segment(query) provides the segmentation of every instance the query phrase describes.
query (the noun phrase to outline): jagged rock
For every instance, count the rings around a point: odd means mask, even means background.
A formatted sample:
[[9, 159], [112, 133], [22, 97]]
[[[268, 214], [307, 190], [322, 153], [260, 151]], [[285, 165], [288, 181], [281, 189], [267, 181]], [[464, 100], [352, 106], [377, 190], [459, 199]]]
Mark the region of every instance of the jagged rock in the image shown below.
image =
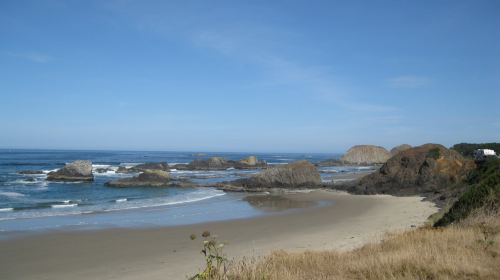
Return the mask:
[[40, 170], [21, 170], [23, 171], [19, 171], [18, 174], [29, 175], [44, 174], [44, 172]]
[[427, 144], [400, 152], [387, 161], [378, 171], [364, 177], [356, 184], [352, 186], [339, 187], [354, 193], [365, 194], [375, 194], [377, 193], [399, 195], [425, 195], [435, 201], [446, 201], [450, 198], [456, 197], [463, 189], [463, 182], [466, 178], [469, 172], [474, 169], [475, 165], [473, 161], [464, 158], [458, 152], [448, 149], [441, 145], [435, 144]]
[[307, 161], [304, 160], [282, 165], [273, 166], [266, 169], [260, 173], [247, 178], [240, 179], [235, 181], [218, 184], [217, 187], [228, 191], [252, 191], [273, 188], [306, 188], [318, 186], [321, 184], [321, 178], [319, 173], [314, 165]]
[[233, 167], [230, 163], [223, 158], [221, 157], [212, 157], [206, 160], [198, 159], [193, 161], [187, 165], [187, 169], [192, 170], [222, 170]]
[[97, 173], [105, 173], [109, 171], [113, 171], [113, 169], [109, 168], [98, 168], [94, 171]]
[[369, 165], [374, 164], [381, 164], [386, 162], [390, 157], [390, 153], [384, 148], [379, 146], [369, 145], [357, 145], [350, 148], [347, 152], [340, 160], [348, 164], [355, 164], [360, 165], [365, 164]]
[[267, 162], [263, 160], [259, 161], [256, 156], [250, 156], [246, 158], [238, 161], [229, 161], [229, 163], [233, 165], [234, 168], [239, 169], [248, 169], [259, 168], [263, 168], [267, 167]]
[[245, 164], [251, 166], [257, 165], [258, 161], [256, 156], [250, 156], [246, 158], [239, 161], [240, 163]]
[[407, 150], [412, 148], [412, 146], [407, 144], [404, 144], [397, 146], [391, 149], [390, 152], [391, 156], [393, 156], [399, 153], [399, 152]]
[[254, 155], [250, 157], [239, 161], [227, 160], [221, 157], [214, 157], [207, 159], [197, 159], [188, 164], [178, 164], [173, 166], [174, 169], [181, 170], [225, 170], [229, 168], [242, 169], [246, 169], [265, 168], [268, 164], [264, 161], [258, 161]]
[[94, 177], [92, 173], [92, 162], [88, 160], [78, 160], [67, 164], [62, 168], [57, 171], [48, 173], [47, 180], [56, 181], [93, 181]]
[[169, 171], [169, 167], [167, 163], [168, 162], [150, 162], [148, 163], [140, 164], [129, 168], [122, 166], [120, 166], [116, 172], [117, 173], [136, 173], [143, 172], [147, 170], [154, 170]]
[[127, 178], [115, 180], [106, 183], [107, 186], [114, 187], [161, 187], [168, 186], [170, 182], [170, 175], [168, 172], [160, 170], [146, 170], [137, 176], [131, 178]]

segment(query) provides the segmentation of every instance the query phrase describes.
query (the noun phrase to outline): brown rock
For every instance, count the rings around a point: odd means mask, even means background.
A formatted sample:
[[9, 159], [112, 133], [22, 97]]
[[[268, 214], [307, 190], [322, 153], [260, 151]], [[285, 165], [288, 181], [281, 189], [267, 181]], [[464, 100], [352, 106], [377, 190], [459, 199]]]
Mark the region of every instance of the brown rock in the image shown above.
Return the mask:
[[222, 189], [236, 191], [273, 188], [303, 188], [319, 186], [321, 183], [321, 177], [315, 166], [309, 162], [304, 160], [282, 165], [273, 166], [266, 169], [260, 173], [248, 178], [241, 179], [231, 182], [219, 184], [218, 187]]
[[340, 160], [348, 164], [355, 164], [359, 165], [364, 164], [381, 164], [386, 162], [390, 157], [390, 153], [384, 148], [379, 146], [367, 145], [357, 145], [350, 148], [347, 152]]
[[160, 170], [146, 170], [137, 176], [131, 178], [127, 178], [111, 181], [106, 183], [107, 186], [114, 187], [161, 187], [168, 186], [170, 182], [170, 175], [168, 172]]
[[92, 173], [92, 162], [88, 160], [78, 160], [67, 164], [62, 168], [57, 171], [48, 173], [47, 180], [54, 181], [93, 181], [94, 177]]
[[392, 148], [390, 152], [391, 156], [393, 156], [399, 153], [399, 152], [407, 150], [412, 148], [412, 146], [407, 144], [403, 144], [398, 146], [397, 146], [393, 148]]
[[459, 192], [463, 190], [463, 182], [466, 178], [469, 172], [474, 169], [475, 165], [473, 161], [463, 158], [458, 152], [448, 149], [441, 145], [435, 144], [427, 144], [400, 152], [387, 161], [378, 172], [368, 175], [361, 179], [359, 183], [353, 186], [348, 186], [344, 189], [355, 193], [370, 194], [381, 193], [397, 195], [425, 195], [434, 200], [438, 200], [443, 201], [456, 196]]

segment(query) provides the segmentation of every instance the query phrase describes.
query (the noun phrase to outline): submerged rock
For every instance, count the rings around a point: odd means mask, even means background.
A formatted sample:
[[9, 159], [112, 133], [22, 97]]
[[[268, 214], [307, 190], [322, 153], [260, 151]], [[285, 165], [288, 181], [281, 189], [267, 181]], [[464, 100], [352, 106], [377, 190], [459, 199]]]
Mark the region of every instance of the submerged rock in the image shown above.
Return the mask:
[[113, 169], [109, 168], [98, 168], [94, 171], [97, 173], [105, 173], [109, 171], [113, 171]]
[[308, 188], [321, 185], [321, 177], [315, 166], [308, 161], [302, 160], [304, 161], [298, 161], [284, 165], [279, 165], [270, 167], [258, 174], [231, 182], [222, 183], [217, 185], [220, 189], [231, 191], [254, 191], [262, 189], [277, 188]]
[[92, 162], [88, 160], [78, 160], [67, 164], [62, 168], [57, 171], [48, 173], [47, 180], [54, 181], [93, 181], [94, 177], [92, 173]]
[[18, 174], [29, 175], [43, 174], [45, 173], [41, 170], [21, 170], [23, 171], [19, 171]]
[[360, 165], [367, 164], [365, 165], [377, 164], [381, 164], [386, 162], [391, 156], [389, 152], [384, 148], [379, 146], [369, 145], [357, 145], [350, 148], [347, 152], [341, 159], [341, 161], [350, 164], [355, 164]]
[[425, 195], [436, 201], [444, 201], [455, 196], [463, 190], [463, 182], [466, 178], [469, 172], [474, 169], [475, 165], [473, 161], [464, 158], [458, 152], [448, 149], [441, 145], [435, 144], [427, 144], [400, 152], [387, 161], [380, 169], [379, 171], [366, 176], [360, 180], [360, 182], [352, 186], [346, 186], [344, 189], [354, 193], [367, 194], [375, 194], [377, 193], [399, 195]]

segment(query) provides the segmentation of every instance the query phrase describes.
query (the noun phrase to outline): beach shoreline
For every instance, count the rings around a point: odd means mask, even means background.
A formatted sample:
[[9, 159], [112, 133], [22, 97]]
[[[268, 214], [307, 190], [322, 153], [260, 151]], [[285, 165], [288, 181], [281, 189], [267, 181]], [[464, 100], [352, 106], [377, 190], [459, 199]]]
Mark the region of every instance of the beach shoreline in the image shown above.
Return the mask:
[[308, 193], [292, 193], [282, 195], [288, 199], [303, 203], [323, 201], [331, 202], [319, 207], [307, 207], [293, 211], [244, 219], [159, 228], [114, 229], [53, 232], [0, 241], [0, 278], [6, 279], [183, 279], [195, 273], [202, 267], [203, 259], [200, 254], [202, 239], [190, 240], [189, 236], [207, 230], [216, 235], [220, 241], [228, 243], [224, 250], [230, 259], [238, 259], [242, 257], [258, 257], [276, 250], [298, 251], [309, 250], [349, 250], [370, 242], [375, 242], [382, 239], [385, 233], [406, 230], [424, 224], [428, 217], [438, 210], [433, 204], [418, 197], [396, 197], [384, 195], [360, 196], [333, 191], [318, 190]]

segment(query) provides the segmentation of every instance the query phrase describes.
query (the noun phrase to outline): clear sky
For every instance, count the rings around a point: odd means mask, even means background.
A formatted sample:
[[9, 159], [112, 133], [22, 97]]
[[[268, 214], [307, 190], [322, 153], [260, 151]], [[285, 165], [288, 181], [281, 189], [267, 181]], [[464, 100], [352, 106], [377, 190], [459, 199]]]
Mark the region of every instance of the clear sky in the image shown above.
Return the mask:
[[40, 1], [1, 0], [0, 5], [0, 148], [113, 149], [154, 150], [296, 152], [343, 152], [353, 144], [377, 144], [388, 148], [403, 143], [415, 145], [432, 142], [450, 145], [459, 142], [500, 141], [500, 1], [439, 1], [232, 1]]

